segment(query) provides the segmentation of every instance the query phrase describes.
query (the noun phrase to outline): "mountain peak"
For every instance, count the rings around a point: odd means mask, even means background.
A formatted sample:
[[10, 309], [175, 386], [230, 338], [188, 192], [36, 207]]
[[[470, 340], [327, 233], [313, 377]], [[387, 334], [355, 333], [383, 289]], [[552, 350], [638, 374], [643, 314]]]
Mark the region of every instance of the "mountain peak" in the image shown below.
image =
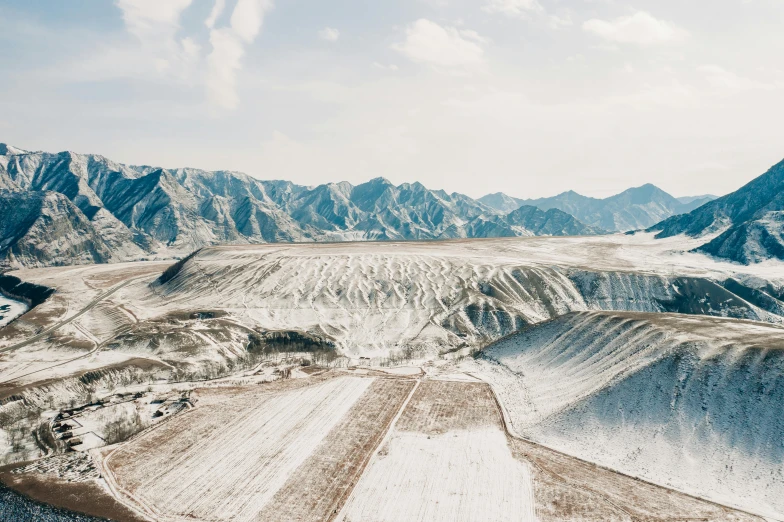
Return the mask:
[[27, 154], [28, 152], [24, 150], [5, 143], [0, 143], [0, 155], [7, 156], [23, 154]]
[[387, 179], [383, 177], [379, 176], [380, 177], [373, 178], [367, 182], [365, 183], [367, 184], [380, 185], [388, 185], [393, 186], [393, 183]]

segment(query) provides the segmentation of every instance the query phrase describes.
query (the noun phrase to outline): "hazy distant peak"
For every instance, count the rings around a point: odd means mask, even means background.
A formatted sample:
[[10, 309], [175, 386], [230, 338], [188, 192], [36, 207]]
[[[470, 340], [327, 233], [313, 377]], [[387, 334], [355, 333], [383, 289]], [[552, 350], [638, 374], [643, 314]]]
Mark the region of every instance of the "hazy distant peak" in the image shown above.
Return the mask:
[[703, 201], [708, 202], [713, 200], [718, 199], [718, 196], [711, 194], [706, 194], [702, 195], [692, 196], [677, 197], [676, 199], [680, 202], [685, 204], [689, 204], [695, 201]]

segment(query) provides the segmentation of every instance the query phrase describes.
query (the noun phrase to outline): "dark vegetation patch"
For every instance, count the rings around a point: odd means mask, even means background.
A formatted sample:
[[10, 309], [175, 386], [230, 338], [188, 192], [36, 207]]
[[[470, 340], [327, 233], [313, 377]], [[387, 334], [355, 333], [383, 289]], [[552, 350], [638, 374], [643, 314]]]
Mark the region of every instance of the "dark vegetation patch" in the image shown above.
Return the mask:
[[168, 282], [178, 275], [187, 262], [196, 256], [202, 249], [198, 249], [169, 267], [155, 280], [153, 284], [162, 285]]
[[246, 351], [258, 353], [291, 352], [312, 352], [335, 351], [335, 345], [333, 341], [321, 336], [305, 332], [293, 331], [269, 331], [265, 332], [255, 333], [249, 335], [249, 342]]

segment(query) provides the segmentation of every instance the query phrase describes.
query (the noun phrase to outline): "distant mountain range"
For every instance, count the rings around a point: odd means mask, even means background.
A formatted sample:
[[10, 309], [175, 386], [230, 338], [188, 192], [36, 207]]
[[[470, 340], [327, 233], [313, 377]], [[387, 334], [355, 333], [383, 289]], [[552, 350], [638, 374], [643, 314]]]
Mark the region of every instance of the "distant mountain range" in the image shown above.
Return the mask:
[[614, 232], [622, 232], [647, 228], [671, 216], [686, 213], [716, 198], [710, 195], [676, 198], [651, 184], [647, 184], [640, 187], [629, 189], [619, 194], [602, 199], [583, 196], [573, 191], [568, 191], [553, 197], [536, 199], [518, 199], [502, 193], [489, 194], [479, 199], [480, 202], [501, 212], [509, 212], [523, 205], [531, 205], [543, 210], [556, 209], [569, 213], [581, 221], [591, 226]]
[[202, 246], [223, 243], [361, 240], [401, 240], [546, 235], [582, 235], [604, 233], [599, 227], [586, 225], [563, 211], [525, 206], [506, 214], [461, 194], [430, 190], [419, 183], [395, 185], [380, 177], [356, 186], [344, 182], [305, 187], [286, 181], [259, 180], [238, 172], [127, 166], [93, 154], [30, 152], [0, 143], [0, 259], [17, 266], [33, 266], [105, 262], [185, 255]]
[[682, 234], [694, 237], [718, 235], [695, 250], [718, 257], [745, 264], [762, 261], [771, 258], [784, 259], [784, 160], [772, 167], [764, 174], [732, 193], [712, 201], [684, 215], [674, 216], [653, 226], [648, 230], [658, 232], [656, 238], [669, 237]]
[[551, 235], [592, 235], [610, 232], [646, 229], [662, 237], [684, 234], [707, 239], [697, 251], [746, 264], [770, 258], [784, 259], [784, 161], [734, 193], [718, 198], [710, 195], [676, 198], [649, 184], [603, 199], [586, 197], [570, 191], [551, 198], [521, 200], [499, 192], [476, 200], [461, 194], [429, 189], [419, 183], [395, 185], [380, 177], [356, 186], [345, 182], [306, 187], [286, 181], [257, 179], [238, 172], [123, 165], [93, 154], [31, 152], [0, 143], [0, 262], [15, 266], [40, 266], [181, 257], [203, 246], [224, 243], [243, 243], [376, 240], [413, 240]]

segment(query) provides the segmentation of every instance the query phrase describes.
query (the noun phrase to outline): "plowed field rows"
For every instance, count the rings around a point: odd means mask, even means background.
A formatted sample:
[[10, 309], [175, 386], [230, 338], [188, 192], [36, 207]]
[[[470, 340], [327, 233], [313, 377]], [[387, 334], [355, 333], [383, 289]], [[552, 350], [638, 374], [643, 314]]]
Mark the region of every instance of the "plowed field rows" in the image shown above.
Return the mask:
[[377, 379], [370, 387], [354, 404], [352, 408], [332, 430], [311, 455], [290, 477], [261, 513], [258, 519], [272, 522], [287, 520], [317, 521], [327, 520], [345, 499], [359, 478], [371, 454], [376, 448], [386, 432], [390, 423], [415, 384], [414, 380]]
[[[374, 382], [368, 378], [339, 377], [308, 386], [267, 394], [255, 390], [236, 393], [230, 400], [210, 401], [121, 447], [107, 458], [105, 464], [112, 474], [120, 492], [159, 520], [220, 520], [243, 521], [257, 520], [260, 513], [282, 488], [292, 489], [286, 483], [308, 461], [318, 470], [318, 459], [309, 461], [316, 449], [324, 449], [322, 443], [341, 422], [352, 422], [346, 416]], [[359, 441], [359, 448], [348, 444], [338, 456], [340, 461], [350, 459], [365, 446]], [[404, 389], [388, 391], [393, 403], [406, 393]], [[363, 428], [372, 422], [357, 421]]]

